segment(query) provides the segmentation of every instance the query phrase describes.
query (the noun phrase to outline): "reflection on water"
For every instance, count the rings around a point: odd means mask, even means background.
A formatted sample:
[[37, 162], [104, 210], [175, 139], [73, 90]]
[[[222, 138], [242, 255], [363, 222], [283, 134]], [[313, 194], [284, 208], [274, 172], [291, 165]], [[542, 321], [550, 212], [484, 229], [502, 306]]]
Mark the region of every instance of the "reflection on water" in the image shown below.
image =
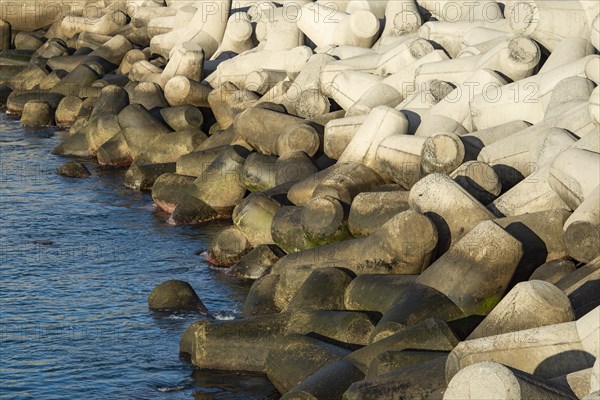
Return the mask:
[[[241, 374], [232, 372], [222, 372], [195, 370], [192, 374], [192, 381], [197, 390], [194, 394], [194, 399], [200, 400], [217, 399], [245, 399], [253, 397], [258, 393], [263, 393], [265, 399], [279, 399], [278, 393], [267, 379], [262, 375]], [[224, 397], [223, 393], [228, 393]]]
[[104, 169], [87, 161], [93, 177], [79, 180], [58, 176], [55, 171], [64, 160], [48, 153], [61, 139], [53, 130], [22, 130], [15, 119], [3, 114], [0, 118], [0, 397], [10, 399], [191, 399], [263, 399], [277, 397], [273, 388], [265, 377], [259, 376], [196, 371], [178, 355], [178, 341], [183, 330], [198, 317], [193, 314], [154, 314], [147, 310], [147, 296], [155, 285], [167, 279], [180, 279], [190, 282], [211, 312], [224, 320], [237, 316], [249, 287], [247, 283], [230, 280], [223, 272], [210, 269], [199, 255], [223, 225], [215, 224], [198, 227], [176, 227], [165, 223], [168, 216], [155, 209], [149, 194], [130, 191], [123, 186], [123, 170]]

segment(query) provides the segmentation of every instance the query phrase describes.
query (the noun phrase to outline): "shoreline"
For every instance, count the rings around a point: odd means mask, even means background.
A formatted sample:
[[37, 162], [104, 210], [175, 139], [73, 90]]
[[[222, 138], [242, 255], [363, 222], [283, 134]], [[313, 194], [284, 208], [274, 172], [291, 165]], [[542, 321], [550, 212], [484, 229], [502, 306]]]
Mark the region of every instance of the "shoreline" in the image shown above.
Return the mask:
[[193, 372], [193, 366], [178, 357], [178, 342], [181, 334], [198, 316], [192, 312], [155, 313], [148, 310], [147, 297], [155, 285], [167, 279], [183, 279], [194, 285], [218, 319], [233, 319], [240, 311], [250, 285], [224, 277], [221, 271], [210, 269], [195, 252], [209, 244], [220, 227], [173, 227], [166, 224], [167, 217], [156, 210], [149, 195], [128, 190], [123, 186], [124, 172], [100, 168], [86, 161], [93, 178], [80, 180], [58, 176], [55, 171], [62, 161], [49, 153], [60, 140], [60, 136], [50, 137], [54, 128], [33, 130], [20, 128], [18, 119], [1, 111], [0, 124], [2, 171], [1, 193], [2, 213], [0, 248], [2, 262], [0, 334], [2, 397], [21, 400], [25, 395], [37, 398], [153, 398], [186, 399], [193, 395], [214, 394], [225, 397], [259, 398], [275, 391], [266, 377], [202, 371]]
[[[178, 225], [204, 224], [220, 220], [233, 221], [215, 237], [204, 256], [210, 264], [227, 269], [233, 278], [254, 280], [239, 319], [218, 322], [188, 282], [170, 279], [148, 293], [149, 310], [198, 312], [201, 319], [182, 332], [180, 349], [196, 368], [265, 374], [285, 399], [365, 399], [394, 398], [455, 399], [508, 398], [511, 390], [523, 398], [593, 399], [598, 389], [600, 310], [600, 212], [596, 206], [600, 190], [600, 36], [600, 6], [583, 0], [552, 8], [537, 0], [527, 3], [536, 17], [520, 19], [519, 4], [488, 1], [472, 5], [456, 0], [458, 21], [452, 20], [446, 6], [423, 0], [373, 2], [342, 1], [333, 8], [311, 1], [274, 3], [215, 1], [162, 5], [152, 2], [105, 2], [105, 10], [95, 18], [75, 12], [38, 31], [11, 33], [10, 23], [1, 23], [0, 102], [26, 126], [61, 125], [70, 132], [52, 152], [57, 156], [94, 159], [103, 167], [126, 168], [125, 187], [150, 192], [157, 207], [170, 215], [168, 223]], [[60, 167], [58, 174], [85, 179], [90, 173], [82, 163], [71, 162]], [[580, 27], [554, 25], [551, 21], [568, 15], [583, 21]]]

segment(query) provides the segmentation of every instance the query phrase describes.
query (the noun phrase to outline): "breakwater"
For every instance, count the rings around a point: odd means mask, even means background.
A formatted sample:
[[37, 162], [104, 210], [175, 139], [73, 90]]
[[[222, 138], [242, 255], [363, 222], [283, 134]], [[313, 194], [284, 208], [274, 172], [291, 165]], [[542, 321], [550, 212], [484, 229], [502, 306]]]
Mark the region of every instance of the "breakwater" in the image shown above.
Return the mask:
[[[93, 1], [35, 31], [25, 29], [12, 36], [11, 18], [2, 25], [4, 76], [1, 91], [9, 112], [19, 114], [21, 126], [69, 125], [69, 133], [52, 151], [55, 155], [95, 160], [101, 167], [126, 168], [124, 187], [149, 192], [156, 207], [169, 215], [167, 225], [206, 226], [222, 220], [233, 222], [219, 231], [202, 254], [207, 263], [227, 269], [232, 279], [254, 280], [238, 318], [222, 321], [204, 298], [200, 287], [172, 276], [148, 292], [147, 306], [153, 313], [194, 312], [198, 319], [181, 332], [178, 352], [199, 370], [242, 371], [266, 376], [284, 399], [426, 398], [430, 399], [591, 398], [597, 394], [600, 316], [599, 276], [600, 108], [599, 4], [589, 1], [449, 1], [409, 0], [365, 2], [352, 0], [331, 2], [190, 1], [184, 2]], [[77, 161], [62, 165], [57, 173], [85, 181], [94, 177], [85, 165]], [[95, 3], [106, 7], [93, 17], [85, 12]]]

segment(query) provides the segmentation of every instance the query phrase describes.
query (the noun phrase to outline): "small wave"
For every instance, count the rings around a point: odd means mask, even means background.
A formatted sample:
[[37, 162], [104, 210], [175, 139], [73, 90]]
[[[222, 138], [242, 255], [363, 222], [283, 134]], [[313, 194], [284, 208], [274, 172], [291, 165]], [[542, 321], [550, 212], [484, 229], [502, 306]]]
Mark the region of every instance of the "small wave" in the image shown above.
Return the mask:
[[230, 270], [230, 267], [225, 267], [212, 264], [210, 261], [206, 260], [206, 262], [209, 268], [215, 271], [224, 272], [226, 272]]
[[140, 207], [141, 209], [151, 211], [157, 208], [156, 204], [154, 203], [151, 203], [144, 205]]
[[227, 321], [236, 319], [237, 315], [237, 313], [233, 311], [219, 311], [214, 313], [213, 314], [213, 315], [216, 320]]
[[174, 386], [169, 386], [161, 387], [157, 388], [158, 391], [164, 393], [182, 391], [180, 390], [184, 390], [190, 385], [178, 385]]
[[186, 316], [177, 314], [172, 314], [167, 317], [167, 319], [178, 320], [183, 320], [187, 319]]

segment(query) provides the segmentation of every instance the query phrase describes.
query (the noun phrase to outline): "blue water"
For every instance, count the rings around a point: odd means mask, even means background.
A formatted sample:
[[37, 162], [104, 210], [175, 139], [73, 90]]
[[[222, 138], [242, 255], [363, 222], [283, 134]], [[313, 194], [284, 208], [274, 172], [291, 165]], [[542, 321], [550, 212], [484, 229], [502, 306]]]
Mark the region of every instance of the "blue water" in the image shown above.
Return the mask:
[[50, 129], [26, 130], [19, 127], [18, 120], [2, 113], [0, 123], [0, 399], [253, 399], [276, 398], [276, 392], [265, 377], [196, 370], [178, 355], [178, 341], [183, 330], [199, 317], [194, 314], [155, 314], [147, 309], [147, 297], [154, 286], [167, 279], [180, 279], [190, 282], [211, 312], [224, 319], [238, 315], [248, 290], [248, 284], [233, 280], [220, 271], [209, 268], [200, 254], [222, 226], [215, 224], [198, 227], [180, 227], [167, 224], [167, 216], [154, 208], [150, 195], [129, 190], [123, 186], [124, 172], [101, 168], [86, 160], [93, 177], [79, 180], [57, 176], [56, 170], [65, 160], [50, 154], [50, 150], [61, 140], [60, 132]]

